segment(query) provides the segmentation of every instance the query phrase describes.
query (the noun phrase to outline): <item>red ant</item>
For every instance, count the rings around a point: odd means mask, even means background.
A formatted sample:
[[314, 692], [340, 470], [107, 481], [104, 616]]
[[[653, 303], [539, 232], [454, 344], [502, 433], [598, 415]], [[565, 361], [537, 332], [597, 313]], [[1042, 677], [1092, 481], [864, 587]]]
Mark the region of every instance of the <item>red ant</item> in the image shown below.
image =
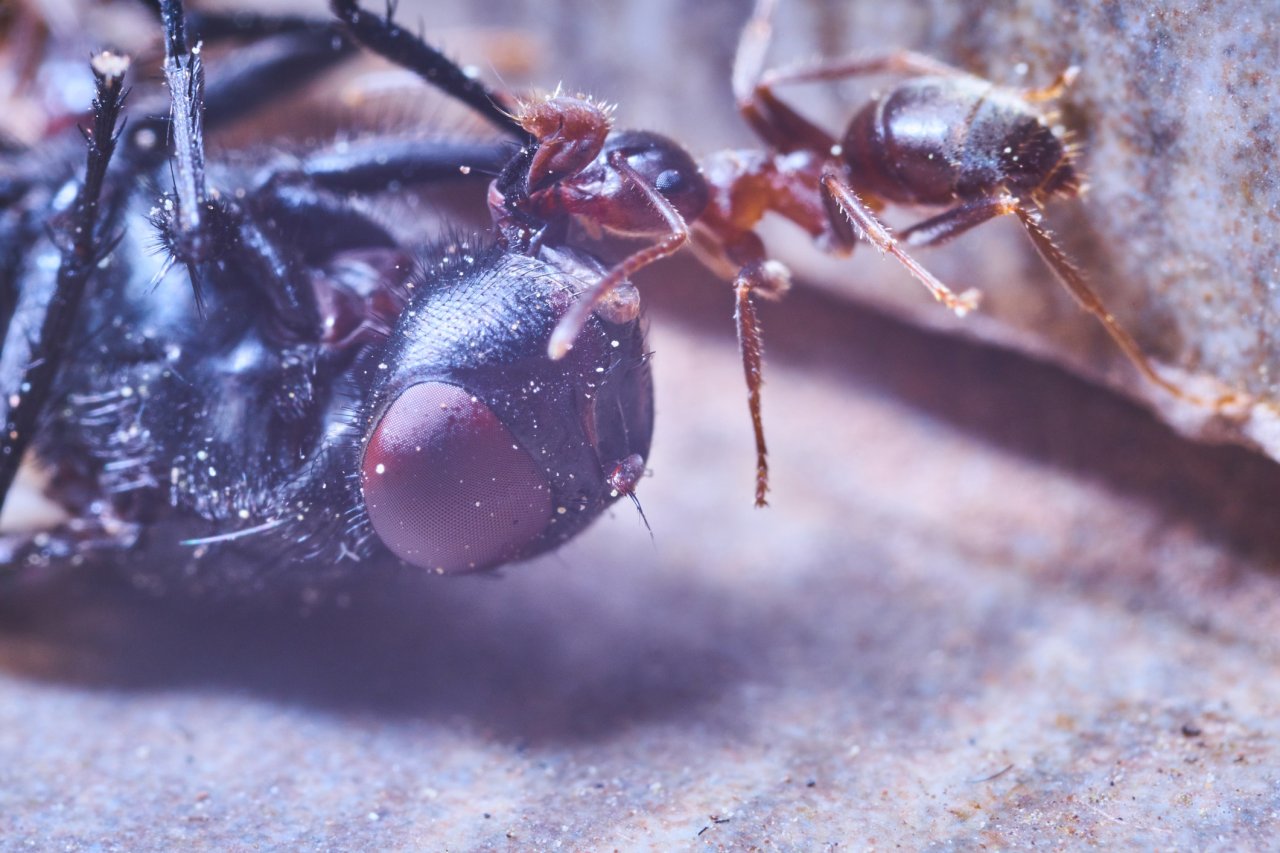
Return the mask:
[[[1058, 99], [1079, 72], [1069, 67], [1046, 89], [1022, 90], [1003, 87], [911, 51], [827, 61], [765, 73], [763, 66], [772, 31], [773, 0], [760, 0], [738, 43], [732, 86], [743, 118], [770, 150], [718, 151], [699, 164], [675, 141], [650, 132], [612, 129], [611, 110], [584, 97], [553, 96], [515, 105], [469, 78], [457, 92], [430, 75], [423, 75], [468, 103], [490, 104], [489, 118], [525, 143], [490, 187], [490, 206], [507, 248], [535, 256], [564, 248], [572, 222], [589, 234], [641, 239], [644, 244], [593, 280], [557, 324], [547, 347], [551, 359], [563, 358], [590, 316], [598, 311], [618, 323], [634, 318], [640, 309], [627, 277], [689, 243], [706, 265], [734, 280], [737, 325], [757, 451], [756, 505], [765, 505], [768, 471], [760, 403], [762, 348], [753, 295], [776, 299], [790, 286], [789, 271], [769, 258], [755, 228], [769, 211], [796, 222], [828, 248], [848, 253], [861, 237], [900, 262], [941, 302], [961, 317], [978, 305], [977, 291], [952, 292], [903, 248], [940, 245], [995, 217], [1015, 214], [1043, 260], [1085, 310], [1097, 318], [1126, 355], [1150, 381], [1179, 398], [1203, 405], [1220, 405], [1229, 399], [1201, 401], [1159, 376], [1135, 340], [1109, 312], [1041, 222], [1040, 210], [1051, 198], [1079, 196], [1082, 185], [1072, 144], [1039, 105]], [[881, 73], [903, 74], [909, 78], [872, 99], [857, 112], [838, 141], [776, 96], [775, 86]], [[876, 215], [889, 202], [945, 209], [894, 238]], [[341, 17], [351, 14], [353, 0], [332, 0]]]

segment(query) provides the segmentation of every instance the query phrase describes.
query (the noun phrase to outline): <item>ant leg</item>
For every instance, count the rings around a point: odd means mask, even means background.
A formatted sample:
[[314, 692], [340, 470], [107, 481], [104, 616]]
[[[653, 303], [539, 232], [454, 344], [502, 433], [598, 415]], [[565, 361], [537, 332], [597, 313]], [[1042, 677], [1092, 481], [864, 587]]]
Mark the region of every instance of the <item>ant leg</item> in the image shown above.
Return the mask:
[[740, 102], [752, 94], [764, 72], [765, 62], [773, 31], [772, 19], [777, 0], [757, 0], [752, 16], [744, 26], [738, 41], [732, 69], [732, 90]]
[[120, 553], [132, 547], [138, 540], [141, 531], [139, 525], [118, 520], [83, 517], [63, 522], [48, 530], [13, 533], [0, 535], [0, 582], [14, 581], [24, 577], [26, 572], [72, 565], [81, 560], [90, 559], [96, 554]]
[[766, 89], [785, 84], [838, 81], [852, 77], [876, 74], [898, 74], [907, 76], [972, 77], [969, 73], [924, 54], [907, 50], [899, 50], [887, 54], [865, 53], [854, 54], [846, 57], [798, 63], [767, 71], [761, 77], [757, 87]]
[[375, 53], [393, 63], [414, 73], [449, 96], [469, 107], [496, 127], [525, 145], [534, 144], [533, 136], [521, 126], [515, 117], [515, 109], [499, 94], [471, 76], [437, 50], [392, 22], [394, 3], [389, 3], [386, 17], [366, 13], [358, 7], [356, 0], [329, 0], [334, 15], [345, 24], [353, 38]]
[[[765, 142], [782, 151], [804, 150], [825, 152], [832, 150], [836, 139], [798, 113], [772, 91], [779, 85], [809, 82], [835, 81], [861, 75], [892, 73], [914, 76], [969, 76], [965, 72], [922, 54], [910, 51], [898, 51], [887, 55], [864, 55], [793, 65], [766, 71], [750, 86], [735, 73], [734, 85], [740, 113]], [[769, 0], [761, 0], [762, 7]], [[753, 28], [749, 26], [743, 37]]]
[[[735, 320], [742, 362], [748, 393], [748, 402], [756, 449], [756, 473], [755, 506], [761, 508], [767, 506], [768, 474], [767, 447], [763, 427], [761, 398], [763, 358], [763, 347], [758, 317], [752, 296], [757, 293], [771, 299], [778, 299], [789, 285], [789, 276], [781, 265], [768, 261], [755, 261], [742, 267], [733, 282], [735, 297]], [[763, 255], [763, 247], [752, 233], [760, 255]]]
[[765, 71], [764, 62], [772, 35], [772, 17], [776, 0], [757, 0], [756, 6], [739, 39], [732, 74], [733, 89], [740, 114], [763, 141], [783, 152], [798, 150], [829, 152], [836, 141], [828, 133], [802, 116], [778, 97], [773, 90], [778, 85], [794, 83], [839, 80], [854, 76], [883, 73], [892, 73], [916, 76], [967, 76], [966, 72], [922, 54], [911, 51], [897, 51], [887, 54], [860, 54], [838, 59], [826, 59]]
[[720, 223], [712, 224], [705, 220], [698, 221], [692, 245], [700, 260], [710, 269], [732, 279], [735, 297], [735, 321], [756, 448], [756, 477], [755, 506], [767, 506], [768, 476], [767, 446], [764, 433], [761, 406], [763, 348], [754, 295], [773, 300], [780, 299], [791, 286], [790, 271], [780, 262], [768, 259], [763, 242], [755, 232]]
[[0, 508], [8, 492], [41, 413], [47, 403], [81, 299], [93, 271], [113, 247], [113, 241], [100, 233], [99, 220], [100, 202], [107, 169], [118, 139], [116, 126], [124, 101], [123, 78], [128, 66], [127, 59], [105, 52], [96, 55], [91, 63], [97, 86], [92, 130], [82, 131], [88, 147], [85, 177], [64, 222], [58, 224], [52, 236], [62, 255], [51, 299], [44, 305], [38, 333], [34, 328], [35, 321], [10, 324], [0, 364], [0, 452]]
[[1239, 402], [1239, 397], [1230, 394], [1210, 400], [1189, 393], [1159, 375], [1138, 343], [1109, 311], [1078, 270], [1057, 244], [1042, 223], [1038, 212], [1017, 205], [1015, 212], [1040, 256], [1081, 307], [1100, 321], [1110, 336], [1134, 365], [1149, 381], [1178, 398], [1195, 405], [1216, 409]]
[[1069, 66], [1063, 71], [1047, 86], [1042, 88], [1021, 90], [1020, 95], [1025, 100], [1036, 103], [1057, 100], [1064, 94], [1065, 90], [1073, 84], [1081, 69], [1077, 66]]
[[752, 16], [743, 29], [735, 55], [732, 78], [733, 88], [739, 111], [743, 118], [766, 143], [784, 152], [796, 150], [829, 151], [836, 141], [828, 133], [802, 116], [778, 97], [773, 90], [778, 85], [793, 83], [838, 80], [854, 76], [881, 73], [893, 73], [917, 76], [958, 76], [965, 72], [920, 53], [900, 50], [889, 54], [861, 54], [839, 59], [828, 59], [791, 65], [778, 69], [764, 71], [764, 61], [772, 35], [772, 17], [776, 0], [757, 0]]
[[554, 329], [548, 344], [548, 355], [553, 360], [559, 360], [565, 356], [588, 319], [605, 295], [613, 290], [627, 278], [646, 266], [675, 252], [689, 241], [690, 231], [680, 212], [654, 187], [648, 183], [627, 161], [623, 151], [612, 151], [608, 157], [609, 165], [642, 192], [648, 201], [664, 220], [669, 232], [654, 243], [637, 251], [616, 264], [593, 285], [580, 295]]
[[1019, 200], [1004, 193], [998, 196], [965, 203], [904, 230], [900, 235], [901, 241], [912, 247], [928, 247], [940, 245], [989, 220], [1016, 212], [1019, 205]]
[[887, 252], [895, 258], [941, 302], [959, 316], [963, 316], [977, 307], [980, 294], [974, 290], [968, 290], [958, 295], [954, 293], [905, 251], [874, 214], [857, 196], [850, 187], [833, 174], [826, 174], [820, 182], [828, 196], [847, 218], [857, 231], [883, 253]]
[[1007, 194], [967, 203], [916, 225], [902, 232], [903, 241], [912, 246], [934, 246], [942, 244], [972, 228], [1001, 215], [1016, 214], [1041, 257], [1082, 308], [1098, 319], [1126, 356], [1148, 380], [1177, 397], [1197, 405], [1219, 408], [1232, 402], [1235, 398], [1228, 396], [1210, 401], [1191, 395], [1159, 376], [1140, 346], [1109, 311], [1042, 224], [1038, 213], [1022, 206], [1017, 199]]
[[735, 325], [737, 329], [740, 351], [748, 393], [748, 402], [756, 448], [756, 474], [755, 505], [760, 508], [767, 506], [768, 478], [767, 448], [763, 426], [761, 401], [763, 348], [758, 317], [752, 297], [755, 286], [751, 270], [743, 270], [733, 283], [735, 298]]
[[752, 17], [744, 27], [737, 46], [732, 73], [732, 86], [740, 115], [765, 143], [783, 152], [796, 150], [829, 151], [835, 143], [834, 137], [802, 116], [773, 93], [769, 85], [761, 82], [764, 71], [764, 61], [772, 34], [772, 17], [775, 0], [758, 0]]

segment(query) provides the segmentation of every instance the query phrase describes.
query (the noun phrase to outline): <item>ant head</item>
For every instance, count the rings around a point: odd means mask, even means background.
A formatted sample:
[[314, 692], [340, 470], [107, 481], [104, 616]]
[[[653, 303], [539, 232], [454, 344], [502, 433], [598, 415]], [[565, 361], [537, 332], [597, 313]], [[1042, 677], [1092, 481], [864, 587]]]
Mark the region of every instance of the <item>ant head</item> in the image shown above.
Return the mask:
[[[619, 157], [645, 184], [654, 188], [678, 211], [685, 222], [693, 222], [703, 213], [710, 199], [710, 189], [699, 165], [684, 147], [668, 137], [648, 131], [625, 130], [612, 133], [605, 146], [607, 156]], [[649, 204], [642, 204], [635, 210], [635, 202], [625, 203], [629, 196], [623, 195], [613, 205], [614, 211], [599, 211], [596, 215], [605, 229], [621, 235], [652, 235], [654, 217]]]
[[366, 437], [359, 466], [361, 491], [369, 524], [385, 546], [406, 562], [444, 574], [481, 569], [549, 550], [578, 532], [619, 495], [610, 478], [625, 459], [647, 456], [652, 429], [652, 387], [639, 312], [598, 312], [585, 327], [568, 358], [552, 362], [545, 355], [550, 332], [580, 291], [603, 273], [593, 258], [569, 250], [545, 251], [537, 258], [461, 246], [422, 276], [375, 369], [380, 372], [365, 412]]

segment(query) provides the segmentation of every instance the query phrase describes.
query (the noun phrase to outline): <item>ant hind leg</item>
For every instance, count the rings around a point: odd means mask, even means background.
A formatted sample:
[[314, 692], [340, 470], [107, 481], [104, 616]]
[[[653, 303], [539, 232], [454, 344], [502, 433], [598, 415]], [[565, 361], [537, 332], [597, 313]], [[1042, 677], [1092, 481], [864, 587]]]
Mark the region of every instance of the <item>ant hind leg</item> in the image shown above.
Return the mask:
[[944, 244], [973, 228], [999, 216], [1015, 213], [1019, 205], [1018, 200], [1006, 194], [967, 202], [913, 226], [901, 232], [900, 239], [908, 245], [914, 247], [930, 247]]
[[889, 253], [929, 290], [932, 295], [958, 316], [963, 316], [976, 308], [980, 295], [976, 290], [969, 290], [956, 294], [905, 251], [870, 209], [843, 180], [831, 173], [822, 178], [823, 189], [831, 200], [848, 219], [856, 231], [883, 253]]
[[1238, 396], [1230, 394], [1211, 399], [1206, 399], [1190, 393], [1159, 375], [1140, 345], [1110, 312], [1042, 223], [1038, 212], [1019, 205], [1014, 210], [1039, 255], [1081, 307], [1101, 322], [1106, 331], [1137, 369], [1151, 382], [1174, 396], [1191, 404], [1218, 410], [1241, 401]]

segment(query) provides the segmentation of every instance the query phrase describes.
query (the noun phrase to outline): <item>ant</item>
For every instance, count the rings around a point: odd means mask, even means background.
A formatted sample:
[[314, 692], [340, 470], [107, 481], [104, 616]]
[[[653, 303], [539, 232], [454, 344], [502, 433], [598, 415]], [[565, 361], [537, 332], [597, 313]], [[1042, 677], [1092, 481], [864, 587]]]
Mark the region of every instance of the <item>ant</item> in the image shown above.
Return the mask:
[[[760, 0], [740, 39], [733, 70], [733, 89], [740, 113], [768, 150], [720, 150], [697, 163], [677, 142], [651, 133], [613, 129], [610, 110], [584, 97], [553, 96], [508, 107], [518, 128], [505, 128], [524, 146], [490, 188], [492, 217], [509, 248], [533, 254], [565, 240], [571, 222], [592, 234], [638, 238], [644, 242], [587, 289], [556, 327], [547, 347], [551, 359], [562, 359], [592, 311], [608, 310], [609, 297], [640, 269], [689, 245], [707, 266], [733, 281], [736, 323], [756, 446], [756, 505], [766, 505], [768, 464], [761, 409], [762, 342], [753, 297], [777, 299], [791, 286], [787, 268], [769, 257], [755, 229], [766, 212], [777, 213], [801, 226], [830, 251], [848, 254], [861, 238], [898, 261], [944, 305], [961, 317], [978, 307], [978, 291], [953, 292], [906, 250], [940, 245], [1000, 215], [1015, 215], [1043, 261], [1082, 307], [1100, 321], [1117, 345], [1148, 380], [1181, 400], [1217, 408], [1235, 398], [1205, 401], [1161, 377], [1136, 341], [1106, 307], [1042, 222], [1042, 209], [1054, 198], [1074, 198], [1083, 191], [1075, 147], [1044, 106], [1060, 98], [1080, 71], [1070, 66], [1046, 88], [1025, 90], [1003, 87], [912, 51], [825, 61], [767, 72], [763, 64], [771, 38], [774, 0]], [[780, 85], [885, 73], [908, 77], [872, 99], [855, 114], [839, 140], [798, 113], [774, 92]], [[889, 203], [944, 209], [894, 237], [876, 214]], [[334, 0], [334, 8], [351, 23], [353, 0]], [[506, 103], [500, 95], [488, 90], [481, 102]]]

